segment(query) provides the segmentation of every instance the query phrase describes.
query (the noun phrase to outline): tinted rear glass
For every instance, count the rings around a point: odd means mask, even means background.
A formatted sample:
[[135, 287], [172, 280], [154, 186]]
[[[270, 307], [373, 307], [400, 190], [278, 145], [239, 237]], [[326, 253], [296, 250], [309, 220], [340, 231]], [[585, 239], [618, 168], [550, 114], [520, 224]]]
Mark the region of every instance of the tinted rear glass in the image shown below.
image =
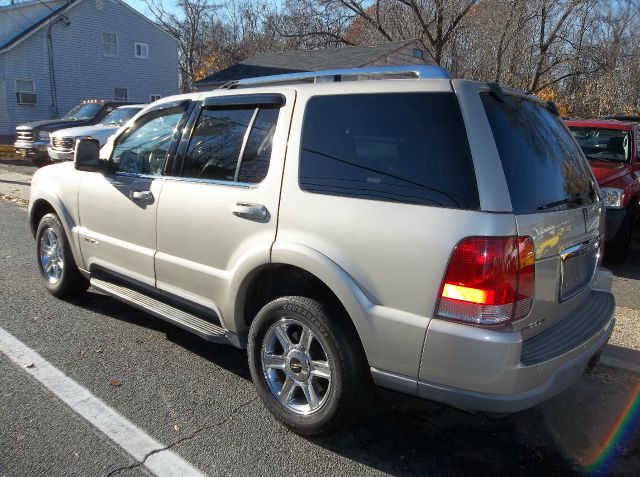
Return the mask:
[[399, 93], [395, 94], [367, 94], [343, 96], [316, 96], [308, 102], [304, 121], [300, 159], [300, 185], [303, 190], [316, 193], [367, 199], [466, 209], [479, 209], [479, 201], [476, 181], [465, 129], [456, 97], [451, 93]]
[[532, 101], [512, 96], [505, 96], [503, 101], [498, 100], [492, 93], [485, 93], [481, 95], [503, 166], [511, 198], [514, 214], [524, 214], [573, 208], [592, 203], [596, 199], [595, 187], [590, 169], [579, 148], [559, 119], [542, 106]]

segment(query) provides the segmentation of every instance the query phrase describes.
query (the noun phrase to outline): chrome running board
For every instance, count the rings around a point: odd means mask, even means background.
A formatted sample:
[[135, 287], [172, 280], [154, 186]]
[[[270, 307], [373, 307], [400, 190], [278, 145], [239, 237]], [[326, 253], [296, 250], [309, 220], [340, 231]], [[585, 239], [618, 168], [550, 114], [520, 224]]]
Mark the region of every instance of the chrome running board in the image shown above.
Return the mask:
[[223, 328], [212, 323], [152, 297], [124, 285], [92, 277], [89, 283], [97, 289], [117, 299], [190, 332], [210, 342], [226, 344], [237, 346], [237, 337]]

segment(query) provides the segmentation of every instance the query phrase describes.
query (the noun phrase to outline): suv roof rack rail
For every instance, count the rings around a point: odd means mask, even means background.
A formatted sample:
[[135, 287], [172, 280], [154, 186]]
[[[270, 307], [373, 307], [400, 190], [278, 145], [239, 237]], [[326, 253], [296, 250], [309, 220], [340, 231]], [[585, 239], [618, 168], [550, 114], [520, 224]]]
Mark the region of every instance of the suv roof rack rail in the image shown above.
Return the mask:
[[249, 78], [230, 82], [222, 85], [220, 89], [231, 89], [243, 87], [279, 84], [336, 82], [347, 80], [382, 79], [386, 76], [397, 78], [434, 79], [451, 79], [451, 73], [446, 69], [437, 65], [406, 65], [405, 66], [373, 67], [327, 70], [304, 72]]

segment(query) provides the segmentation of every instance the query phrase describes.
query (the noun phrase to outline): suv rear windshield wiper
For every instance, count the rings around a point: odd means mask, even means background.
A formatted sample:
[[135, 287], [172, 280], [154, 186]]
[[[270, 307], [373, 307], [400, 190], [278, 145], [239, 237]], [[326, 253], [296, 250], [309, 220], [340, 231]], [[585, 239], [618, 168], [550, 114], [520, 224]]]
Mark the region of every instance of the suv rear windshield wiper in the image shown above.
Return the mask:
[[574, 195], [558, 201], [551, 202], [541, 206], [536, 207], [539, 210], [544, 210], [557, 207], [562, 205], [571, 204], [576, 204], [580, 205], [584, 204], [588, 196], [585, 194], [574, 194]]

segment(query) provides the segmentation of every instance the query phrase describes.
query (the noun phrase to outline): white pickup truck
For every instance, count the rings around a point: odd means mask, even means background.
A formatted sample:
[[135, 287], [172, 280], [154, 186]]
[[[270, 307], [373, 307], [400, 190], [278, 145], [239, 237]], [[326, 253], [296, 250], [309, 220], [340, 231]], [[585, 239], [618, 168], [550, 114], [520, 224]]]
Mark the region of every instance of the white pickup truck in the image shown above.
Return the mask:
[[108, 138], [112, 135], [123, 125], [132, 118], [146, 105], [142, 104], [134, 104], [119, 107], [115, 109], [103, 119], [100, 123], [91, 125], [67, 128], [56, 131], [50, 134], [50, 144], [48, 148], [48, 154], [50, 159], [54, 161], [72, 161], [74, 150], [76, 140], [82, 138], [91, 138], [97, 140], [101, 146], [105, 144]]

